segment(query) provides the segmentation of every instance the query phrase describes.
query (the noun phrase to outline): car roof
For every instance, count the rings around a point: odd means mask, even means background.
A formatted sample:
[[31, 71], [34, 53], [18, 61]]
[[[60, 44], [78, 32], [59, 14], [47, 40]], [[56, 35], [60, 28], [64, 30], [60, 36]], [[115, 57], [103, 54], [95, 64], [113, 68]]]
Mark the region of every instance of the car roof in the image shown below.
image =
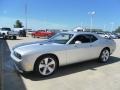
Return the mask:
[[92, 32], [74, 32], [70, 31], [72, 32], [62, 32], [60, 33], [72, 34], [76, 35], [83, 34], [91, 34], [96, 35], [96, 33]]
[[76, 36], [76, 35], [85, 34], [90, 34], [96, 36], [97, 38], [101, 38], [99, 35], [93, 32], [78, 32], [71, 31], [67, 32], [62, 32], [60, 33], [72, 34]]

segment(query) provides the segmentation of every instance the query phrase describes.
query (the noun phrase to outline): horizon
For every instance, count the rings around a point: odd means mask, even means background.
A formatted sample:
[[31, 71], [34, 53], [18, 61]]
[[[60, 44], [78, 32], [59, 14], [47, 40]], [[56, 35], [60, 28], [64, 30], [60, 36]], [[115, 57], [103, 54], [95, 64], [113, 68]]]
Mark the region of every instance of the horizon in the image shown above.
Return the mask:
[[[48, 29], [64, 29], [71, 30], [77, 27], [91, 28], [91, 16], [87, 13], [91, 12], [95, 12], [95, 14], [93, 17], [93, 22], [92, 29], [102, 29], [105, 31], [113, 31], [120, 26], [120, 11], [119, 13], [120, 4], [119, 6], [120, 1], [118, 0], [99, 0], [101, 1], [95, 0], [91, 0], [93, 1], [87, 0], [73, 0], [75, 1], [69, 0], [58, 0], [60, 1], [52, 0], [53, 1], [45, 0], [13, 0], [12, 2], [9, 0], [1, 0], [0, 3], [0, 27], [8, 27], [13, 28], [14, 23], [15, 25], [16, 20], [20, 20], [23, 24], [23, 26], [25, 26], [26, 18], [26, 13], [27, 15], [27, 23], [28, 29], [41, 29], [39, 28]], [[27, 12], [25, 12], [26, 10], [26, 5], [27, 7]]]

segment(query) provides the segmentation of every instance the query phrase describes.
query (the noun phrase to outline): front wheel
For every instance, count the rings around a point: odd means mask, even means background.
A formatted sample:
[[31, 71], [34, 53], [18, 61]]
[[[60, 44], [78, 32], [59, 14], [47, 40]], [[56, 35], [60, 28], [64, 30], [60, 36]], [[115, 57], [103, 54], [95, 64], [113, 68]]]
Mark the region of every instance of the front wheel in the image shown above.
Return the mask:
[[107, 49], [103, 49], [100, 55], [99, 60], [100, 62], [104, 63], [108, 61], [110, 56], [110, 51]]
[[7, 37], [5, 33], [2, 34], [3, 39], [6, 39]]
[[52, 56], [45, 56], [41, 58], [37, 63], [36, 67], [37, 73], [41, 76], [48, 76], [52, 74], [57, 70], [58, 64], [56, 58]]

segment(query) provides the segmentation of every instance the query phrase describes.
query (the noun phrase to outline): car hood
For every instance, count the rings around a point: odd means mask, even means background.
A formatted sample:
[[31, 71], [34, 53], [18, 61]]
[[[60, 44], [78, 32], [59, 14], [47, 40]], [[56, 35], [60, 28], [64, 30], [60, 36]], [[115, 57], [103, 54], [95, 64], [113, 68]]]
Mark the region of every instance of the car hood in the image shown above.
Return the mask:
[[56, 45], [61, 45], [63, 44], [59, 44], [47, 41], [38, 42], [40, 41], [38, 41], [36, 42], [25, 43], [18, 45], [16, 45], [13, 49], [13, 51], [17, 52], [24, 55], [24, 54], [38, 52], [44, 52], [46, 49], [48, 51], [53, 49]]

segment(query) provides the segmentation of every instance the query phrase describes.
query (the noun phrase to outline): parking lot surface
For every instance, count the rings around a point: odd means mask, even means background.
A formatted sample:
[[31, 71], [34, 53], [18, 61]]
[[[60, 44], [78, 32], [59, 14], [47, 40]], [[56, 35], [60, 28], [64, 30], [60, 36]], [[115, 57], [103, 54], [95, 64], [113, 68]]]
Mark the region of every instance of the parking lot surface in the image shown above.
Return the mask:
[[10, 52], [11, 48], [17, 44], [22, 43], [34, 41], [42, 40], [44, 39], [28, 37], [27, 38], [23, 37], [25, 38], [18, 38], [18, 40], [10, 40], [4, 41], [6, 40], [0, 40], [0, 43], [2, 43], [0, 47], [0, 50], [3, 52], [0, 52], [0, 62], [3, 62], [3, 67], [1, 71], [3, 71], [2, 76], [3, 81], [2, 84], [4, 90], [120, 90], [120, 40], [118, 39], [115, 40], [117, 46], [116, 51], [112, 54], [108, 63], [104, 64], [103, 64], [96, 62], [96, 60], [70, 65], [62, 67], [53, 75], [49, 77], [42, 78], [32, 73], [24, 75], [19, 74], [15, 69], [11, 59], [10, 56]]

